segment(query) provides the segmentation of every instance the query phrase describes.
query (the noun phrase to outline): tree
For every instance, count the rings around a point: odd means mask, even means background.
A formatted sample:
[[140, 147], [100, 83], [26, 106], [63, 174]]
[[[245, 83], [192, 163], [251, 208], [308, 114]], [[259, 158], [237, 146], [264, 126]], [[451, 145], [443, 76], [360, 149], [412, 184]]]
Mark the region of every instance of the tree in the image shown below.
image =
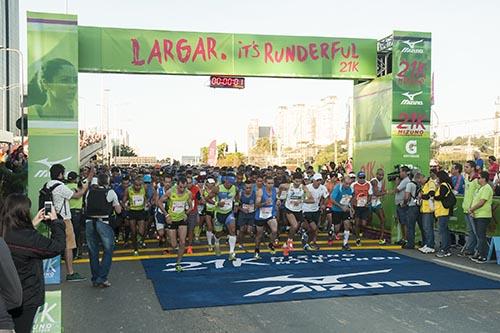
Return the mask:
[[[273, 139], [272, 143], [272, 147], [271, 146], [271, 142], [269, 138], [268, 137], [264, 137], [258, 139], [254, 147], [251, 148], [251, 153], [254, 155], [265, 155], [270, 156], [268, 155], [276, 156], [277, 154], [277, 140]], [[272, 148], [272, 152], [271, 153], [271, 148]]]
[[[315, 166], [318, 166], [327, 164], [330, 162], [335, 160], [335, 144], [330, 144], [319, 151], [317, 155], [315, 156], [314, 161]], [[339, 162], [343, 160], [347, 160], [347, 151], [346, 146], [344, 141], [337, 141], [337, 161]]]
[[223, 159], [225, 155], [228, 151], [228, 144], [226, 143], [222, 143], [218, 145], [217, 146], [217, 159]]
[[245, 159], [245, 155], [239, 152], [234, 152], [236, 153], [229, 153], [224, 156], [224, 158], [218, 160], [217, 163], [218, 166], [228, 166], [236, 167], [244, 163]]
[[113, 146], [113, 156], [119, 156], [136, 157], [137, 155], [132, 147], [121, 144], [119, 148], [118, 147], [117, 145]]
[[202, 147], [200, 150], [201, 159], [201, 163], [205, 164], [208, 163], [208, 147]]

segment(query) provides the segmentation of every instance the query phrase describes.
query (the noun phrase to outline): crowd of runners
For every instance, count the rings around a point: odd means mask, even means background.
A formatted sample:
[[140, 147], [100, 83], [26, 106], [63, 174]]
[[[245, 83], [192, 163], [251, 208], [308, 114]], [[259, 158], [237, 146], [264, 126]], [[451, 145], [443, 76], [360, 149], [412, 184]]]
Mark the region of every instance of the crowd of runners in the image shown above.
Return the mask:
[[[382, 225], [379, 234], [379, 245], [385, 244], [383, 229], [385, 219], [381, 199], [386, 194], [383, 169], [378, 171], [376, 178], [367, 181], [365, 173], [344, 173], [345, 169], [331, 165], [316, 173], [311, 165], [304, 170], [298, 169], [291, 172], [285, 167], [260, 168], [252, 166], [241, 166], [237, 168], [186, 166], [170, 166], [154, 168], [142, 167], [114, 167], [105, 171], [110, 174], [110, 187], [115, 192], [122, 211], [111, 218], [116, 240], [124, 242], [134, 255], [139, 255], [140, 249], [146, 247], [145, 239], [155, 236], [165, 253], [177, 253], [177, 270], [182, 270], [180, 263], [184, 253], [193, 254], [193, 242], [199, 243], [201, 234], [206, 236], [208, 250], [220, 255], [221, 238], [227, 239], [229, 246], [229, 260], [235, 260], [237, 249], [248, 251], [243, 244], [250, 239], [255, 245], [253, 250], [255, 258], [259, 260], [262, 243], [273, 254], [280, 247], [286, 257], [294, 249], [294, 240], [301, 241], [303, 249], [307, 251], [319, 250], [317, 239], [319, 229], [329, 233], [328, 245], [332, 246], [334, 240], [342, 240], [342, 249], [349, 250], [349, 239], [352, 232], [356, 240], [356, 245], [360, 246], [364, 229], [371, 218], [372, 212], [377, 213]], [[74, 225], [77, 242], [81, 249], [80, 226]], [[76, 207], [70, 202], [73, 214], [79, 214], [84, 203], [78, 201], [80, 207]], [[81, 179], [86, 179], [91, 171], [89, 167], [82, 170]], [[72, 174], [69, 180], [78, 187], [77, 178]], [[286, 232], [287, 238], [279, 239], [279, 232]]]

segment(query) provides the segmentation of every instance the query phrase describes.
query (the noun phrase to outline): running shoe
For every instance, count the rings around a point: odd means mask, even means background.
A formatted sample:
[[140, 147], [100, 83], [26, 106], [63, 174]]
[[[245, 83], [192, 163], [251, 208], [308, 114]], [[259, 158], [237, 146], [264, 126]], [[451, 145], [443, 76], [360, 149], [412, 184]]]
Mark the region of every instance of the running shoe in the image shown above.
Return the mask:
[[351, 249], [349, 245], [347, 244], [346, 244], [342, 246], [342, 250], [349, 251], [351, 251]]
[[328, 242], [328, 246], [331, 247], [332, 247], [334, 243], [333, 240], [334, 239], [329, 239]]
[[262, 258], [258, 252], [255, 252], [254, 259], [257, 260], [263, 259]]
[[268, 246], [269, 249], [271, 254], [274, 255], [276, 252], [275, 248], [273, 244], [274, 243], [269, 243]]
[[294, 251], [294, 247], [293, 240], [288, 240], [287, 246], [288, 246], [289, 251]]
[[336, 235], [335, 233], [335, 239], [338, 240], [336, 241], [341, 240], [341, 234], [337, 233]]
[[303, 248], [304, 248], [305, 251], [312, 251], [313, 250], [311, 246], [309, 244], [305, 244]]
[[211, 245], [208, 246], [208, 251], [211, 252], [215, 251], [214, 250], [214, 247]]
[[433, 248], [431, 248], [427, 247], [424, 253], [427, 254], [435, 253], [435, 249]]
[[107, 288], [111, 287], [111, 283], [107, 280], [99, 284], [99, 287], [102, 288]]
[[320, 250], [320, 246], [318, 244], [314, 243], [311, 245], [312, 250], [316, 251]]
[[474, 259], [471, 260], [475, 262], [481, 264], [482, 264], [487, 262], [487, 258], [480, 256], [478, 258]]
[[86, 280], [87, 279], [79, 274], [80, 273], [75, 272], [72, 274], [68, 274], [66, 277], [66, 281], [71, 282], [77, 282]]
[[231, 261], [237, 260], [236, 259], [236, 254], [234, 253], [230, 253], [229, 256], [228, 260]]
[[176, 272], [183, 272], [183, 268], [182, 268], [181, 264], [176, 264], [175, 268]]
[[134, 256], [138, 256], [139, 255], [139, 251], [138, 250], [134, 250], [133, 253]]
[[283, 254], [285, 257], [289, 256], [289, 248], [287, 244], [288, 243], [284, 243], [282, 247], [283, 250]]
[[382, 245], [386, 245], [386, 240], [384, 239], [380, 239], [378, 243], [378, 244], [382, 246]]
[[168, 255], [169, 254], [169, 250], [168, 249], [164, 249], [162, 253], [164, 254], [162, 255]]
[[215, 253], [218, 257], [219, 256], [221, 255], [220, 244], [216, 244], [215, 247]]
[[428, 248], [427, 245], [423, 245], [425, 246], [418, 248], [419, 251], [423, 253], [427, 253], [426, 252]]
[[362, 239], [358, 238], [356, 240], [356, 246], [359, 247], [361, 246], [361, 240]]
[[187, 249], [186, 253], [189, 254], [193, 254], [193, 251], [192, 246], [188, 246]]
[[451, 252], [447, 251], [440, 250], [436, 255], [436, 257], [441, 258], [445, 257], [449, 257], [451, 256]]

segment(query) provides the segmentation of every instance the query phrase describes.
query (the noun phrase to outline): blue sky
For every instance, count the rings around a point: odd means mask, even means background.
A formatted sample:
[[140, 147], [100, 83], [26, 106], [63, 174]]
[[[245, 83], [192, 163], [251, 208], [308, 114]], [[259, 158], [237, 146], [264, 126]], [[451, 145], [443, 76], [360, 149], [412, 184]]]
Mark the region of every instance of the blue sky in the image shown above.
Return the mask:
[[[256, 0], [250, 1], [222, 0], [203, 1], [117, 0], [20, 0], [21, 48], [26, 50], [26, 10], [65, 13], [67, 4], [69, 13], [78, 14], [79, 25], [87, 25], [169, 30], [252, 33], [265, 34], [373, 38], [379, 39], [388, 35], [394, 30], [423, 31], [432, 32], [432, 69], [435, 73], [436, 111], [441, 122], [489, 117], [493, 117], [495, 97], [500, 95], [499, 37], [500, 29], [500, 2], [492, 0], [473, 1], [395, 1], [381, 0], [335, 1]], [[353, 93], [351, 81], [247, 78], [247, 88], [243, 90], [213, 89], [207, 87], [208, 77], [80, 74], [79, 92], [80, 99], [81, 124], [90, 126], [96, 123], [101, 97], [101, 86], [108, 90], [113, 123], [129, 131], [132, 144], [144, 155], [155, 155], [159, 157], [197, 154], [200, 146], [205, 145], [213, 138], [231, 143], [238, 141], [239, 148], [246, 147], [246, 128], [249, 118], [260, 118], [264, 124], [272, 123], [277, 106], [302, 102], [312, 103], [328, 95], [339, 95], [342, 104]]]

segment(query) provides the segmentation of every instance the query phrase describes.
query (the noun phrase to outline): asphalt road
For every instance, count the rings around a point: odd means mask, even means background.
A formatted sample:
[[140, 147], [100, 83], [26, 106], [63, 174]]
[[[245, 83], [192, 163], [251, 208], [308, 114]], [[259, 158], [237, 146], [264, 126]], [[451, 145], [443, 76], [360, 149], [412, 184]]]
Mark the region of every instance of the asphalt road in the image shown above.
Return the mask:
[[[241, 332], [398, 332], [500, 332], [500, 290], [441, 292], [351, 297], [206, 308], [168, 311], [162, 310], [154, 292], [152, 283], [146, 279], [141, 261], [122, 261], [113, 264], [110, 280], [113, 285], [108, 289], [96, 289], [91, 287], [89, 282], [62, 283], [63, 301], [63, 321], [64, 331], [74, 333], [87, 332]], [[449, 263], [491, 273], [487, 277], [500, 280], [500, 266], [492, 264], [477, 265], [464, 258], [451, 257], [445, 260]], [[404, 254], [427, 260], [436, 260], [433, 256], [424, 256], [415, 251], [400, 251]], [[89, 264], [75, 265], [77, 271], [89, 277]]]

